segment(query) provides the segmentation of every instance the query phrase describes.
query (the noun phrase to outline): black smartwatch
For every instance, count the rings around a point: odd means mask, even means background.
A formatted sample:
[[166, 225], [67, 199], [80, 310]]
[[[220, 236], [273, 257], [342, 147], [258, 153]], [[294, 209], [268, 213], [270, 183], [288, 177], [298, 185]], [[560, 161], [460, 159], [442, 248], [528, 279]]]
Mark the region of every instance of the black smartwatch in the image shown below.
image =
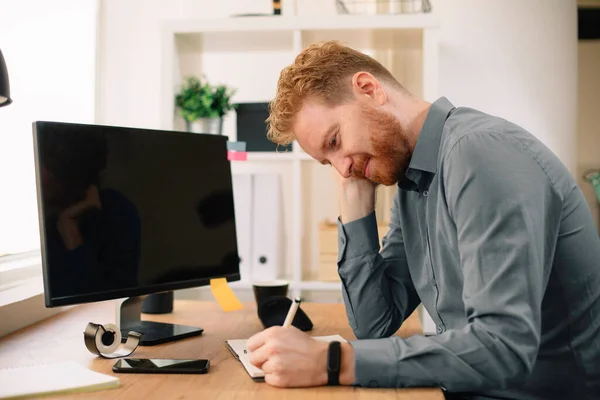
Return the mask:
[[333, 341], [329, 343], [328, 352], [327, 364], [328, 380], [328, 385], [339, 385], [339, 378], [341, 367], [341, 343], [338, 341]]

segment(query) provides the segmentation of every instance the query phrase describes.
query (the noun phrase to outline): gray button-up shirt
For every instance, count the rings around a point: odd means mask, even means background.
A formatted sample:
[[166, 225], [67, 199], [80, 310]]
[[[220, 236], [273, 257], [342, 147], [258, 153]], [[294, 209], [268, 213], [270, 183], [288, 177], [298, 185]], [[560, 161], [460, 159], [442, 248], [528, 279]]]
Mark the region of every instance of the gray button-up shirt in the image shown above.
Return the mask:
[[[338, 219], [339, 241], [338, 265], [349, 322], [359, 340], [351, 341], [355, 354], [356, 384], [361, 386], [402, 387], [420, 386], [445, 388], [448, 392], [465, 392], [474, 398], [541, 399], [600, 399], [600, 240], [587, 204], [573, 177], [556, 156], [531, 134], [515, 124], [470, 108], [455, 108], [445, 97], [432, 104], [417, 142], [404, 182], [400, 183], [394, 199], [389, 231], [380, 250], [375, 213], [343, 225]], [[436, 323], [438, 335], [426, 337], [418, 335], [405, 339], [392, 335], [421, 302]]]

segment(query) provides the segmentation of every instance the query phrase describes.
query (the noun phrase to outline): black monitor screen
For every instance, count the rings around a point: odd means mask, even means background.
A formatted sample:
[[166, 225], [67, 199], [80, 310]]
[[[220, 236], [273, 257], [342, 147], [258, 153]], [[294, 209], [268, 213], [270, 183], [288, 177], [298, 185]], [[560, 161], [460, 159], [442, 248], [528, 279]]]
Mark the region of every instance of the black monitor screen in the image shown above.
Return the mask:
[[227, 140], [225, 136], [105, 126], [36, 121], [33, 125], [41, 240], [46, 306], [53, 306], [134, 296], [162, 291], [207, 285], [212, 277], [225, 277], [229, 280], [240, 280], [230, 163], [227, 159]]

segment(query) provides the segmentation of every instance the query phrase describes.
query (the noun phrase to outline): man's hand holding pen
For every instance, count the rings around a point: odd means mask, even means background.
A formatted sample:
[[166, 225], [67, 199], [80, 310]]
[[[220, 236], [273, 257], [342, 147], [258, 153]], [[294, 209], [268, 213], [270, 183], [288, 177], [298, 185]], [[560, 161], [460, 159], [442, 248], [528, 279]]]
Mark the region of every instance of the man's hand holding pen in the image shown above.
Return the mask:
[[[281, 387], [297, 387], [320, 386], [326, 385], [328, 381], [327, 366], [328, 343], [315, 340], [304, 332], [291, 325], [296, 312], [300, 304], [300, 300], [296, 299], [293, 303], [283, 325], [269, 328], [249, 338], [247, 342], [248, 348], [251, 352], [250, 361], [254, 366], [263, 370], [265, 374], [265, 382], [271, 385]], [[340, 384], [350, 384], [354, 381], [353, 372], [353, 364], [350, 368], [342, 368], [340, 379]], [[346, 361], [353, 361], [353, 348], [347, 343], [343, 343], [342, 348]]]

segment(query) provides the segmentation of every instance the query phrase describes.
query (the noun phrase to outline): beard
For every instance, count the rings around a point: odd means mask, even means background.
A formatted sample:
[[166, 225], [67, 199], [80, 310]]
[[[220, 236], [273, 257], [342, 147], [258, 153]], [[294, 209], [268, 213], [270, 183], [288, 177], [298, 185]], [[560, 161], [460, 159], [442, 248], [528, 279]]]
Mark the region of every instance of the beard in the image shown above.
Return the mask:
[[367, 123], [370, 142], [372, 146], [373, 154], [361, 155], [356, 161], [352, 171], [352, 175], [359, 178], [366, 178], [363, 174], [365, 164], [370, 158], [369, 169], [369, 180], [375, 183], [390, 186], [404, 180], [406, 170], [409, 166], [412, 154], [406, 132], [399, 121], [391, 113], [371, 107], [364, 106], [361, 111]]

